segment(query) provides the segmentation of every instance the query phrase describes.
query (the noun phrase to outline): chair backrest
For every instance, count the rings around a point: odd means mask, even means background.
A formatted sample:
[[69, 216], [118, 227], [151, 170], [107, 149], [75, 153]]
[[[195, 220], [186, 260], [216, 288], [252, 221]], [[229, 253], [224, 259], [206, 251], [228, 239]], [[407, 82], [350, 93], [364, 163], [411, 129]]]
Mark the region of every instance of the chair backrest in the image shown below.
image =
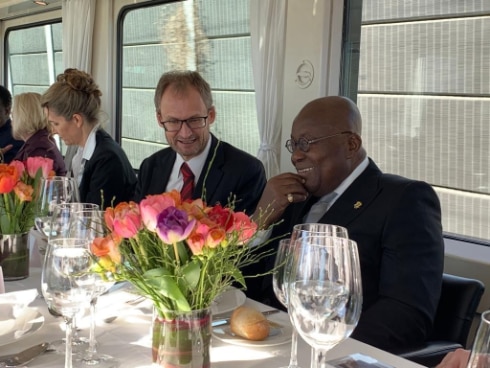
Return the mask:
[[466, 347], [467, 338], [478, 306], [485, 288], [483, 283], [479, 280], [447, 274], [443, 274], [441, 295], [436, 314], [433, 331], [429, 340], [442, 340], [456, 342]]

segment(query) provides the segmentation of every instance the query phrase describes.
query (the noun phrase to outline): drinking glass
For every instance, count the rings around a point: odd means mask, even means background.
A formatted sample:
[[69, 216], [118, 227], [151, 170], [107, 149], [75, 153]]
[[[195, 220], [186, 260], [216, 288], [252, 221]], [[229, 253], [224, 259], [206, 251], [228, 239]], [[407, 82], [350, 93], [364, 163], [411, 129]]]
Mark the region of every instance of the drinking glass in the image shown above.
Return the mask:
[[[48, 239], [48, 249], [51, 240], [62, 238], [85, 238], [87, 234], [70, 232], [69, 233], [70, 225], [73, 219], [73, 215], [78, 211], [89, 210], [98, 212], [99, 208], [98, 204], [73, 202], [74, 203], [61, 203], [53, 206], [53, 212], [50, 220], [50, 233]], [[72, 325], [73, 329], [72, 343], [74, 352], [78, 353], [86, 349], [89, 343], [89, 339], [79, 336], [77, 325], [77, 319], [84, 315], [84, 311], [82, 308], [77, 315], [73, 317]], [[61, 352], [64, 350], [65, 340], [59, 340], [51, 343], [51, 346], [55, 348], [56, 351]], [[86, 240], [90, 242], [90, 238]]]
[[93, 262], [89, 249], [89, 243], [86, 239], [70, 238], [51, 239], [46, 253], [46, 257], [42, 271], [42, 278], [41, 285], [44, 298], [49, 308], [62, 315], [65, 321], [66, 327], [65, 362], [65, 368], [73, 368], [72, 355], [72, 319], [80, 310], [88, 305], [92, 297], [94, 286], [94, 279], [93, 274], [90, 270]]
[[46, 241], [38, 243], [39, 252], [44, 255], [46, 251], [45, 244], [47, 244], [47, 239], [52, 235], [51, 226], [51, 220], [55, 206], [59, 204], [75, 202], [79, 202], [79, 195], [77, 183], [74, 178], [58, 176], [47, 178], [41, 178], [39, 187], [38, 204], [36, 209], [35, 226], [38, 231], [46, 238]]
[[[273, 275], [273, 289], [277, 298], [284, 307], [288, 308], [288, 288], [290, 280], [291, 262], [290, 239], [280, 239], [279, 246], [276, 254], [275, 263], [275, 271]], [[281, 368], [299, 368], [297, 360], [297, 342], [298, 334], [293, 325], [292, 335], [290, 360], [289, 365]]]
[[[95, 286], [93, 296], [90, 302], [90, 324], [89, 345], [87, 350], [82, 352], [75, 363], [75, 367], [84, 367], [91, 366], [101, 368], [110, 368], [118, 366], [118, 361], [112, 356], [105, 354], [101, 354], [97, 352], [97, 342], [95, 337], [96, 319], [96, 306], [98, 297], [107, 291], [115, 283], [109, 276], [103, 277], [98, 273], [94, 273]], [[100, 237], [106, 235], [106, 228], [103, 216], [103, 212], [93, 208], [72, 212], [71, 220], [68, 231], [69, 237], [82, 237], [91, 243], [96, 237]]]
[[357, 324], [361, 312], [362, 300], [362, 289], [359, 262], [356, 243], [348, 239], [317, 233], [308, 236], [297, 238], [292, 257], [291, 278], [289, 289], [288, 307], [291, 320], [300, 335], [314, 350], [314, 354], [311, 364], [311, 368], [324, 368], [329, 367], [326, 357], [327, 351], [344, 339], [348, 338]]
[[482, 368], [490, 366], [490, 311], [486, 311], [482, 313], [481, 318], [480, 324], [475, 338], [468, 363], [467, 368]]

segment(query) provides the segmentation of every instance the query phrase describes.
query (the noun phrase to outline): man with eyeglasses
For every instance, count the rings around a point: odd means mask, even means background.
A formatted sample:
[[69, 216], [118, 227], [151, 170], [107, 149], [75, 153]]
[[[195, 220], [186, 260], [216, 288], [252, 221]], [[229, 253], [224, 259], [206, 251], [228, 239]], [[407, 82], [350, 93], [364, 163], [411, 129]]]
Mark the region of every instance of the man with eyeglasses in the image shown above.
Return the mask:
[[[295, 224], [315, 222], [339, 225], [347, 228], [350, 238], [357, 242], [361, 266], [363, 294], [363, 308], [359, 323], [353, 332], [352, 337], [385, 350], [393, 351], [421, 344], [430, 334], [441, 290], [444, 255], [440, 205], [437, 195], [429, 184], [395, 175], [384, 174], [368, 156], [362, 144], [361, 133], [362, 124], [359, 110], [351, 100], [336, 95], [314, 100], [305, 105], [293, 121], [291, 137], [286, 143], [296, 172], [283, 173], [269, 179], [255, 212], [269, 210], [268, 224], [283, 220], [281, 224], [272, 229], [272, 238], [291, 232]], [[279, 305], [274, 296], [269, 275], [263, 279], [263, 284], [256, 287], [252, 296], [272, 305]], [[263, 269], [273, 268], [274, 260], [271, 256]]]
[[227, 205], [231, 196], [236, 196], [235, 210], [252, 214], [266, 183], [265, 171], [262, 163], [255, 157], [225, 142], [218, 140], [210, 131], [210, 127], [215, 121], [216, 113], [209, 84], [196, 71], [171, 71], [162, 75], [156, 88], [154, 99], [158, 124], [162, 127], [167, 141], [170, 147], [159, 151], [144, 160], [140, 167], [134, 200], [139, 201], [149, 194], [157, 194], [174, 189], [181, 191], [182, 198], [191, 199], [201, 198], [205, 192], [205, 200], [208, 205], [222, 204]]

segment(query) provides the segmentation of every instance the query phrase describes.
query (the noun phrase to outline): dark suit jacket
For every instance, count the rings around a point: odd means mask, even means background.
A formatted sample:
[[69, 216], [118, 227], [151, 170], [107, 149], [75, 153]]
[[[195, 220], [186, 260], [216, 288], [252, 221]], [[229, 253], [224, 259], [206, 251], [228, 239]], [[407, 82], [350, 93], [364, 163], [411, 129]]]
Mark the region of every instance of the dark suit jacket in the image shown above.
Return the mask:
[[[383, 174], [371, 160], [369, 166], [337, 200], [319, 222], [340, 225], [348, 229], [349, 237], [357, 242], [360, 257], [363, 292], [363, 305], [361, 318], [351, 337], [386, 350], [392, 350], [418, 344], [425, 340], [430, 333], [441, 290], [444, 256], [440, 204], [437, 196], [429, 184], [389, 174]], [[274, 229], [273, 236], [290, 232], [294, 224], [302, 223], [304, 216], [316, 199], [310, 198], [304, 202], [289, 206], [284, 215], [285, 222]], [[269, 276], [262, 287], [270, 296], [272, 292]], [[271, 267], [274, 259], [270, 258], [267, 267]]]
[[[205, 186], [205, 202], [211, 206], [219, 203], [224, 206], [228, 204], [231, 194], [236, 195], [235, 210], [240, 211], [246, 210], [247, 214], [252, 214], [260, 198], [266, 183], [265, 171], [261, 162], [256, 158], [245, 152], [238, 149], [223, 141], [218, 142], [217, 138], [211, 135], [212, 141], [210, 151], [206, 159], [202, 173], [195, 186], [193, 198], [201, 198]], [[140, 167], [135, 197], [135, 201], [139, 201], [149, 194], [159, 194], [164, 192], [176, 158], [176, 152], [170, 147], [157, 152], [144, 160]], [[216, 154], [205, 183], [205, 176], [216, 149]]]
[[96, 133], [96, 148], [91, 158], [85, 164], [82, 180], [79, 187], [81, 202], [85, 202], [101, 204], [101, 191], [103, 191], [104, 204], [104, 208], [113, 204], [115, 205], [120, 202], [131, 200], [133, 195], [137, 179], [132, 167], [125, 153], [119, 144], [113, 140], [111, 136], [100, 128]]

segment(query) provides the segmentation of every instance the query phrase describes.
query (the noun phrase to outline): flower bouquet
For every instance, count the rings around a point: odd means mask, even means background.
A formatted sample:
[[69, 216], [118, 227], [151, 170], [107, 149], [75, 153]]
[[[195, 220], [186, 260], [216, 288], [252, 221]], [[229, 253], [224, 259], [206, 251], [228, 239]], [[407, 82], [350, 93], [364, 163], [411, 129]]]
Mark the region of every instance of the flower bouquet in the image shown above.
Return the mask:
[[[169, 326], [154, 330], [154, 349], [157, 349], [155, 335], [166, 339], [162, 354], [162, 342], [160, 342], [160, 362], [161, 366], [209, 367], [210, 317], [210, 307], [214, 299], [234, 283], [245, 286], [245, 279], [240, 269], [270, 255], [271, 251], [257, 252], [258, 248], [249, 246], [257, 231], [257, 225], [243, 212], [234, 212], [232, 207], [208, 206], [200, 199], [182, 202], [179, 191], [172, 191], [158, 195], [150, 195], [139, 203], [125, 202], [106, 209], [104, 216], [110, 235], [93, 240], [92, 251], [98, 260], [97, 272], [108, 274], [117, 281], [127, 280], [142, 294], [152, 300], [156, 311], [162, 320], [168, 322]], [[185, 365], [197, 359], [192, 352], [192, 341], [187, 337], [191, 324], [198, 327], [202, 350], [207, 354], [197, 365]], [[197, 319], [190, 323], [187, 317], [181, 316], [197, 313]]]
[[[18, 273], [25, 273], [25, 267], [19, 267], [19, 261], [28, 267], [27, 233], [34, 224], [35, 213], [37, 202], [37, 190], [41, 177], [54, 176], [53, 166], [53, 162], [50, 158], [36, 157], [29, 157], [25, 163], [18, 161], [13, 161], [9, 164], [0, 164], [0, 260], [5, 278], [10, 278], [14, 279]], [[25, 246], [19, 247], [15, 245], [17, 239], [21, 239]]]

